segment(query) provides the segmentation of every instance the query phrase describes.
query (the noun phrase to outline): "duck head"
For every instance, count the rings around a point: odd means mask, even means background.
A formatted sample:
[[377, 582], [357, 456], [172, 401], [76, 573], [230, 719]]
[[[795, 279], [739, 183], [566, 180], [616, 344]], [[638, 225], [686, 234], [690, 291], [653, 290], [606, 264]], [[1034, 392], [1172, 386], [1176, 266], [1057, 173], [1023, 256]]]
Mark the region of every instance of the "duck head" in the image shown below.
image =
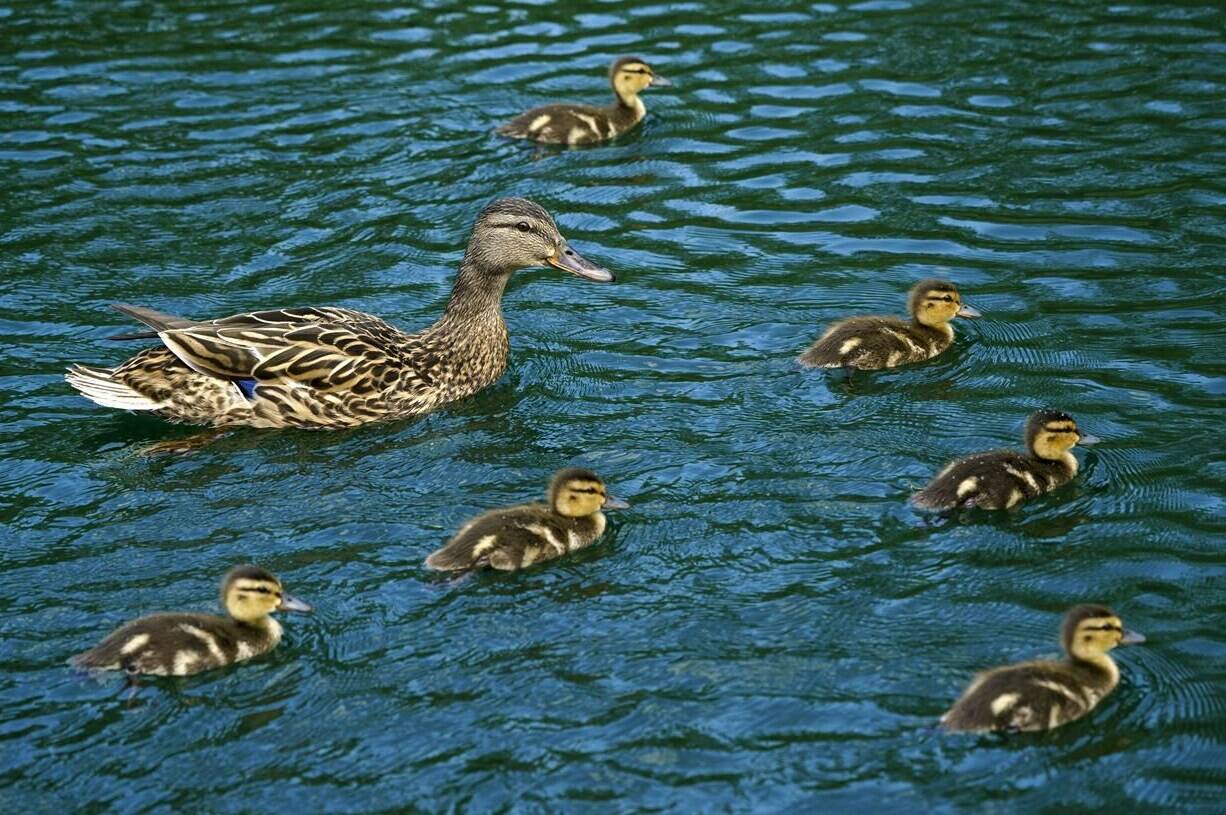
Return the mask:
[[911, 289], [908, 299], [908, 310], [915, 320], [924, 325], [935, 327], [944, 326], [956, 317], [973, 318], [981, 317], [981, 313], [975, 309], [962, 303], [960, 295], [955, 286], [947, 281], [931, 278], [919, 281]]
[[548, 497], [550, 506], [559, 514], [568, 517], [583, 517], [591, 515], [602, 510], [627, 508], [629, 504], [608, 495], [604, 482], [591, 470], [579, 468], [566, 468], [557, 472], [551, 480]]
[[221, 589], [221, 604], [228, 614], [237, 621], [249, 623], [259, 621], [276, 611], [286, 611], [308, 613], [314, 610], [311, 606], [284, 593], [280, 581], [268, 571], [253, 565], [244, 565], [231, 570], [224, 578]]
[[597, 282], [613, 282], [616, 278], [610, 271], [586, 259], [573, 249], [562, 235], [552, 217], [539, 205], [525, 198], [509, 197], [495, 200], [485, 207], [476, 220], [464, 258], [485, 274], [497, 277], [506, 276], [521, 268], [549, 266]]
[[648, 87], [671, 87], [673, 83], [655, 72], [648, 63], [638, 57], [622, 57], [615, 61], [610, 68], [610, 81], [617, 97], [627, 103]]
[[1061, 459], [1077, 444], [1089, 445], [1099, 442], [1098, 438], [1080, 431], [1072, 417], [1066, 413], [1054, 410], [1042, 410], [1032, 414], [1027, 423], [1025, 433], [1026, 446], [1032, 453], [1040, 458], [1051, 460]]
[[1119, 645], [1137, 644], [1145, 641], [1145, 636], [1125, 629], [1120, 618], [1107, 607], [1094, 605], [1080, 605], [1070, 610], [1065, 616], [1062, 627], [1062, 644], [1067, 654], [1075, 659], [1095, 661], [1107, 652]]

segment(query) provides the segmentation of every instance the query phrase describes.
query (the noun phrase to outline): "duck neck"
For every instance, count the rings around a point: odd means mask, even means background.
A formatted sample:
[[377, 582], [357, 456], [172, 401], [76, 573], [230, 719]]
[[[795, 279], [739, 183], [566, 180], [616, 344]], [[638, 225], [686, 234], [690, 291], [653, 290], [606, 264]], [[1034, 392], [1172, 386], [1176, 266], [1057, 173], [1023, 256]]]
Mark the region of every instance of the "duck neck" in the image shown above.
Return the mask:
[[460, 265], [444, 314], [443, 321], [472, 323], [486, 321], [501, 322], [501, 299], [510, 274], [487, 270], [475, 259], [471, 245]]
[[240, 632], [252, 632], [255, 636], [250, 639], [265, 640], [275, 646], [281, 639], [283, 632], [281, 624], [271, 616], [266, 615], [258, 618], [241, 620], [231, 617], [232, 621]]
[[1117, 666], [1107, 653], [1099, 653], [1092, 655], [1070, 655], [1068, 660], [1071, 664], [1088, 670], [1102, 677], [1108, 690], [1113, 689], [1119, 682], [1119, 671]]
[[944, 321], [933, 323], [923, 321], [917, 316], [912, 317], [913, 324], [923, 330], [935, 332], [952, 341], [954, 334], [953, 328], [948, 321]]
[[616, 100], [613, 111], [621, 117], [630, 117], [637, 121], [645, 114], [645, 107], [638, 93], [630, 90], [620, 90], [614, 83], [613, 88]]

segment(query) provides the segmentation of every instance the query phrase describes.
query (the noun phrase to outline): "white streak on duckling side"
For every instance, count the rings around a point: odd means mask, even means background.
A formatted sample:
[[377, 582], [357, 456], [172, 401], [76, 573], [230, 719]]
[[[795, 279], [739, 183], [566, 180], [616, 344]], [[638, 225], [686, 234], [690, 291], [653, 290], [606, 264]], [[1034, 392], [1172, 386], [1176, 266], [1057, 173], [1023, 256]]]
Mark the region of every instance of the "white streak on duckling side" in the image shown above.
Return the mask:
[[211, 655], [220, 663], [224, 663], [227, 659], [214, 636], [192, 625], [184, 623], [179, 626], [180, 630], [188, 634], [203, 643]]
[[175, 654], [172, 673], [178, 676], [184, 676], [193, 673], [196, 667], [200, 661], [198, 655], [188, 650], [182, 650]]
[[125, 656], [129, 655], [143, 648], [150, 641], [150, 635], [146, 634], [138, 634], [126, 642], [120, 650], [120, 653]]
[[539, 131], [547, 125], [548, 125], [552, 117], [547, 114], [536, 117], [530, 124], [527, 129], [531, 134]]
[[482, 556], [496, 545], [497, 539], [496, 535], [491, 534], [481, 538], [473, 548], [472, 553], [474, 558], [478, 558]]
[[979, 480], [976, 476], [971, 476], [959, 483], [956, 494], [960, 498], [964, 498], [971, 493], [975, 491], [979, 484]]
[[1014, 693], [1005, 693], [992, 700], [990, 707], [994, 715], [999, 715], [1006, 710], [1014, 706], [1020, 697], [1020, 694]]
[[1069, 700], [1079, 705], [1084, 706], [1085, 702], [1083, 698], [1067, 686], [1061, 683], [1049, 680], [1041, 679], [1035, 681], [1036, 686], [1050, 690], [1063, 696]]
[[849, 353], [861, 344], [862, 340], [854, 337], [845, 341], [839, 346], [839, 355], [845, 355]]

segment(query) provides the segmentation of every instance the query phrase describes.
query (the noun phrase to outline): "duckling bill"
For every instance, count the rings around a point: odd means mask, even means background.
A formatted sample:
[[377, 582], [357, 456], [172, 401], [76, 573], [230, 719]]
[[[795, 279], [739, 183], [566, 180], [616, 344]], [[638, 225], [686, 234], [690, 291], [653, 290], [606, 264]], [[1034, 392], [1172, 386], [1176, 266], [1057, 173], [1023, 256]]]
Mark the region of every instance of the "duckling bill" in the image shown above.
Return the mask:
[[924, 489], [912, 496], [911, 502], [918, 508], [943, 511], [963, 507], [977, 507], [990, 510], [1007, 509], [1060, 487], [1076, 476], [1079, 466], [1071, 451], [1076, 444], [1090, 445], [1100, 440], [1080, 430], [1070, 415], [1061, 411], [1043, 410], [1035, 413], [1028, 419], [1025, 431], [1026, 452], [1003, 450], [980, 453], [957, 459], [946, 466]]
[[540, 143], [573, 145], [590, 144], [612, 139], [636, 127], [645, 116], [646, 109], [638, 94], [649, 87], [669, 87], [672, 83], [658, 74], [642, 59], [635, 57], [622, 57], [612, 64], [609, 75], [615, 98], [612, 104], [602, 107], [577, 104], [552, 104], [531, 109], [498, 128], [497, 133], [508, 137], [532, 140]]
[[869, 316], [853, 317], [835, 323], [797, 359], [801, 364], [808, 367], [878, 370], [928, 360], [945, 351], [953, 343], [954, 333], [950, 323], [955, 317], [976, 318], [982, 316], [977, 310], [963, 303], [955, 286], [947, 281], [935, 279], [924, 279], [915, 284], [909, 293], [908, 308], [911, 315], [910, 321], [888, 316]]
[[428, 556], [425, 565], [436, 570], [453, 571], [487, 568], [501, 570], [516, 570], [560, 557], [588, 546], [600, 538], [607, 526], [603, 510], [626, 508], [628, 504], [610, 496], [602, 480], [591, 469], [567, 468], [556, 473], [551, 480], [546, 503], [531, 503], [490, 511], [466, 523], [445, 546]]
[[246, 564], [231, 570], [224, 578], [221, 588], [221, 604], [227, 613], [227, 617], [198, 613], [163, 613], [146, 616], [126, 624], [108, 636], [97, 647], [73, 657], [73, 663], [80, 668], [103, 670], [122, 670], [131, 675], [185, 676], [219, 668], [247, 660], [271, 651], [279, 644], [283, 633], [281, 625], [269, 615], [276, 611], [310, 613], [312, 607], [284, 593], [279, 580], [265, 569]]
[[614, 274], [581, 256], [561, 234], [551, 216], [536, 203], [522, 198], [501, 198], [490, 203], [478, 216], [443, 316], [429, 327], [410, 335], [372, 315], [337, 307], [306, 307], [250, 312], [208, 321], [196, 321], [133, 306], [117, 305], [116, 309], [154, 329], [122, 339], [157, 338], [161, 346], [147, 348], [114, 368], [73, 364], [64, 378], [83, 395], [104, 407], [152, 413], [170, 421], [224, 428], [234, 427], [332, 429], [421, 415], [480, 391], [497, 381], [506, 369], [509, 352], [508, 332], [500, 306], [510, 275], [520, 268], [550, 266], [593, 282], [612, 282]]
[[994, 669], [977, 675], [955, 704], [941, 718], [941, 725], [949, 730], [1031, 732], [1052, 729], [1085, 716], [1119, 685], [1119, 669], [1107, 653], [1117, 646], [1144, 642], [1144, 636], [1125, 629], [1119, 617], [1107, 607], [1081, 604], [1066, 613], [1062, 627], [1062, 644], [1067, 657], [1061, 661], [1033, 661]]

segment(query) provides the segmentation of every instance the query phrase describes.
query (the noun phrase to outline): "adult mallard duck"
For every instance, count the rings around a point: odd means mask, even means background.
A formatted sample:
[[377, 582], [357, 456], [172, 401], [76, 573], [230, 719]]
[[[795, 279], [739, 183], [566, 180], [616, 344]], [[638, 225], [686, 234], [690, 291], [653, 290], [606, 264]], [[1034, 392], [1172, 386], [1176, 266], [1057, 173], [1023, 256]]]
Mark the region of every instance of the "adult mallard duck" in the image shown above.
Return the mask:
[[266, 570], [249, 564], [232, 569], [224, 578], [221, 588], [221, 603], [229, 617], [195, 613], [165, 613], [149, 615], [126, 624], [108, 636], [97, 647], [73, 657], [73, 663], [80, 668], [103, 670], [124, 670], [131, 675], [184, 676], [231, 665], [271, 651], [282, 639], [282, 626], [269, 615], [274, 611], [311, 612], [310, 606], [284, 593], [280, 581]]
[[982, 316], [976, 309], [962, 303], [957, 289], [946, 280], [924, 279], [913, 285], [908, 298], [908, 309], [912, 319], [908, 321], [888, 316], [865, 316], [849, 318], [835, 323], [799, 357], [799, 362], [808, 367], [878, 370], [932, 359], [952, 345], [954, 334], [949, 322], [956, 317], [973, 318]]
[[1034, 661], [998, 668], [979, 674], [949, 711], [941, 719], [942, 727], [958, 731], [1040, 731], [1055, 728], [1084, 716], [1116, 688], [1120, 671], [1107, 653], [1116, 646], [1143, 642], [1145, 637], [1124, 629], [1120, 618], [1106, 607], [1082, 604], [1066, 613], [1062, 628], [1062, 642], [1066, 657], [1063, 661]]
[[531, 140], [542, 143], [575, 145], [594, 143], [611, 139], [636, 127], [645, 115], [645, 107], [639, 96], [640, 92], [649, 87], [669, 87], [672, 83], [658, 74], [643, 60], [636, 57], [622, 57], [612, 64], [609, 74], [615, 97], [614, 103], [602, 107], [578, 104], [552, 104], [531, 109], [498, 128], [497, 132], [505, 136]]
[[1035, 413], [1028, 419], [1025, 430], [1026, 452], [1003, 450], [980, 453], [957, 459], [949, 464], [922, 490], [912, 497], [912, 504], [921, 509], [948, 510], [960, 507], [977, 507], [985, 509], [1006, 509], [1050, 491], [1070, 481], [1078, 473], [1078, 463], [1071, 451], [1076, 444], [1090, 445], [1099, 442], [1097, 438], [1080, 430], [1069, 414], [1053, 410], [1043, 410]]
[[443, 316], [428, 328], [410, 335], [374, 316], [343, 308], [295, 308], [253, 312], [200, 322], [126, 305], [115, 308], [155, 329], [150, 333], [127, 335], [120, 339], [158, 337], [164, 345], [144, 350], [115, 368], [72, 365], [65, 379], [82, 394], [105, 407], [151, 412], [172, 421], [213, 426], [339, 428], [418, 415], [471, 395], [497, 381], [507, 367], [508, 335], [501, 311], [501, 297], [511, 273], [524, 267], [552, 266], [592, 281], [613, 282], [614, 274], [582, 258], [564, 239], [550, 215], [537, 204], [522, 198], [502, 198], [486, 206], [477, 219]]
[[531, 503], [490, 511], [466, 523], [448, 543], [427, 558], [426, 565], [437, 570], [458, 571], [488, 567], [500, 570], [514, 570], [559, 557], [592, 544], [603, 534], [607, 522], [602, 510], [626, 508], [626, 503], [609, 496], [602, 480], [589, 469], [567, 468], [556, 473], [551, 480], [546, 503]]

